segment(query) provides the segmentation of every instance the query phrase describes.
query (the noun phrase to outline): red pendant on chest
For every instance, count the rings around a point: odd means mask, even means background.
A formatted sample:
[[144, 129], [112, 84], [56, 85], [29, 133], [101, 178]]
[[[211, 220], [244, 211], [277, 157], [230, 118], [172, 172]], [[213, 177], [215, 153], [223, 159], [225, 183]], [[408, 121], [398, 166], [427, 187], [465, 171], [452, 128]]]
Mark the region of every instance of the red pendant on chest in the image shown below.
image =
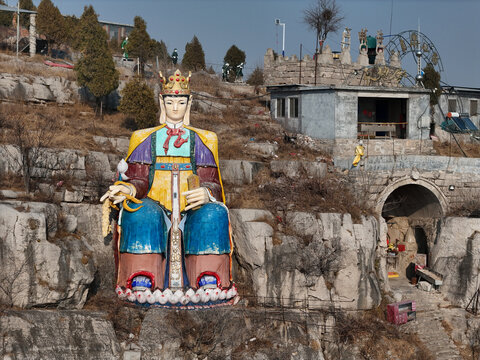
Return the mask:
[[166, 156], [167, 154], [170, 140], [172, 136], [177, 136], [177, 138], [174, 143], [175, 148], [180, 148], [184, 143], [188, 142], [189, 137], [185, 138], [184, 140], [181, 136], [186, 133], [184, 129], [182, 128], [174, 129], [168, 128], [167, 131], [167, 138], [163, 146], [165, 153]]

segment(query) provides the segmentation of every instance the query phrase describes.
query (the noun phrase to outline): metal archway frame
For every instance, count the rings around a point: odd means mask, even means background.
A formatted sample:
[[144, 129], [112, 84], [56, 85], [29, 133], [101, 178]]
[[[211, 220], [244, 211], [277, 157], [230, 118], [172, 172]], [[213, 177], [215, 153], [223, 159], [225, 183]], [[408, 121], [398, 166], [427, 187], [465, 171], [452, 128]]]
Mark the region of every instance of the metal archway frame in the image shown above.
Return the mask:
[[408, 54], [412, 55], [416, 64], [418, 60], [416, 53], [418, 47], [416, 41], [420, 43], [420, 49], [422, 52], [422, 59], [424, 59], [426, 63], [430, 63], [435, 67], [437, 72], [443, 72], [444, 70], [443, 64], [439, 52], [431, 40], [424, 34], [416, 30], [407, 30], [395, 35], [392, 35], [388, 43], [385, 45], [384, 50], [390, 59], [395, 50], [398, 54], [400, 60]]
[[448, 202], [446, 197], [437, 185], [430, 181], [420, 178], [416, 180], [409, 176], [398, 180], [386, 187], [381, 193], [377, 195], [375, 202], [375, 213], [381, 217], [384, 205], [389, 196], [397, 189], [403, 186], [410, 185], [417, 185], [425, 188], [431, 192], [437, 199], [440, 205], [442, 211], [442, 215], [446, 214], [448, 210]]

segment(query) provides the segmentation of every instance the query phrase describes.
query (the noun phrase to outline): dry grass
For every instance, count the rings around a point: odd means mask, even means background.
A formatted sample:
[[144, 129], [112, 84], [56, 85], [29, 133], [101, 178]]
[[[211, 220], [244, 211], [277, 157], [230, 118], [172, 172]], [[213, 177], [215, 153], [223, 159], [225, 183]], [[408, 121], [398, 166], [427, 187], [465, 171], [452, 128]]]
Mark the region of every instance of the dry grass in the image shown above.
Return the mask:
[[4, 128], [4, 136], [0, 137], [3, 143], [9, 143], [11, 139], [7, 125], [7, 119], [19, 116], [30, 121], [34, 122], [38, 119], [50, 121], [55, 125], [55, 138], [50, 142], [49, 146], [55, 148], [65, 148], [81, 150], [103, 150], [93, 139], [94, 135], [110, 137], [129, 136], [132, 132], [123, 127], [125, 119], [123, 115], [119, 113], [106, 114], [103, 121], [97, 117], [89, 106], [80, 104], [60, 107], [55, 105], [29, 105], [9, 103], [0, 103], [0, 128]]
[[295, 179], [284, 177], [273, 178], [267, 170], [262, 170], [256, 177], [253, 184], [242, 187], [239, 195], [234, 195], [227, 205], [232, 208], [266, 208], [272, 211], [279, 210], [289, 210], [337, 213], [350, 213], [354, 222], [360, 222], [362, 216], [373, 215], [373, 210], [365, 204], [367, 199], [360, 198], [352, 192], [348, 179], [337, 173], [331, 173], [322, 178], [301, 178]]
[[382, 359], [393, 358], [401, 360], [433, 360], [434, 356], [418, 338], [415, 334], [406, 334], [401, 332], [399, 328], [376, 317], [374, 313], [367, 312], [358, 316], [352, 315], [348, 315], [341, 313], [337, 315], [335, 327], [334, 331], [334, 335], [338, 342], [355, 344], [359, 349], [363, 359]]
[[463, 157], [467, 156], [468, 157], [476, 158], [480, 158], [480, 142], [474, 143], [460, 143], [461, 149], [459, 147], [453, 139], [451, 143], [446, 141], [444, 142], [438, 142], [440, 141], [433, 142], [434, 149], [438, 155], [442, 156]]
[[32, 58], [26, 55], [21, 55], [20, 59], [18, 62], [15, 56], [9, 55], [4, 53], [0, 55], [0, 73], [6, 73], [22, 75], [27, 75], [47, 77], [61, 77], [71, 81], [76, 81], [76, 74], [73, 69], [69, 69], [47, 66], [42, 62], [48, 58], [38, 55], [37, 55]]

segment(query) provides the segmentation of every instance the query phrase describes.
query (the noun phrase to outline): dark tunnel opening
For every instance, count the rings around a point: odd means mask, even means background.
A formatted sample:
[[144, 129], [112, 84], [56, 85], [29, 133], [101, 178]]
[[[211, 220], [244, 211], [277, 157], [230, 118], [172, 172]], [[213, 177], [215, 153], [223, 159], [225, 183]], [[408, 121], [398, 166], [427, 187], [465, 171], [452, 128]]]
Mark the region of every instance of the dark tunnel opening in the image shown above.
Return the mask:
[[428, 218], [437, 218], [443, 215], [441, 204], [433, 192], [421, 185], [409, 184], [395, 189], [388, 197], [383, 206], [382, 213], [382, 217], [386, 218], [393, 217]]

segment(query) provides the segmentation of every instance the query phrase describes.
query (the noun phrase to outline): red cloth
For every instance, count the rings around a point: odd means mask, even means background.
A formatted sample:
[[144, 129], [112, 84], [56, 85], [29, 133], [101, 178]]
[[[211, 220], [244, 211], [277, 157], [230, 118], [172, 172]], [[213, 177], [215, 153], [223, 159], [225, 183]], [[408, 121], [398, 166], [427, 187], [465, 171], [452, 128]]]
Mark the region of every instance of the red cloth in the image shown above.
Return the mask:
[[168, 137], [164, 143], [163, 147], [165, 151], [165, 155], [167, 155], [170, 140], [172, 136], [177, 136], [177, 138], [174, 143], [175, 148], [180, 148], [184, 143], [188, 141], [188, 137], [185, 139], [181, 138], [182, 135], [185, 134], [185, 130], [183, 128], [173, 129], [169, 128], [167, 129], [167, 133]]

